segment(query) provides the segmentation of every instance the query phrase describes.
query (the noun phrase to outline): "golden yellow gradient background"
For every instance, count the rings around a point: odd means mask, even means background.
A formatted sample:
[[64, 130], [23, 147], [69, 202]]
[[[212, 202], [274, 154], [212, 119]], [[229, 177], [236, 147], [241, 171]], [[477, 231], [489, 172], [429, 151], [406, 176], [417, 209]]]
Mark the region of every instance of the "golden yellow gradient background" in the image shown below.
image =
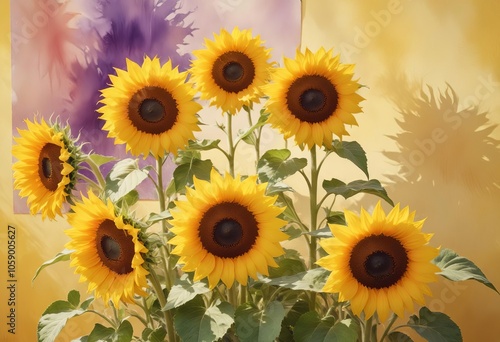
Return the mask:
[[[361, 1], [302, 0], [302, 48], [316, 49], [322, 46], [342, 54], [343, 62], [356, 64], [355, 73], [368, 88], [362, 90], [364, 114], [358, 116], [359, 127], [351, 129], [352, 137], [367, 150], [370, 176], [383, 180], [392, 199], [417, 211], [417, 218], [428, 217], [423, 230], [436, 233], [431, 241], [436, 245], [451, 248], [475, 262], [495, 285], [500, 288], [500, 143], [500, 129], [495, 126], [482, 131], [485, 127], [500, 124], [500, 22], [496, 16], [500, 11], [500, 3], [494, 0], [476, 1], [472, 0], [442, 1], [381, 0]], [[434, 297], [427, 301], [429, 308], [444, 311], [461, 327], [465, 341], [498, 341], [500, 334], [500, 295], [473, 281], [456, 284], [444, 281], [433, 287]], [[429, 86], [437, 93], [446, 91], [448, 84], [457, 94], [437, 105], [421, 99], [419, 92]], [[367, 196], [360, 201], [350, 202], [353, 209], [357, 211], [359, 202], [370, 208], [377, 200]], [[345, 180], [352, 179], [351, 170], [344, 172], [344, 178], [338, 176], [338, 169], [333, 162], [330, 167], [336, 178]], [[403, 159], [413, 168], [412, 172], [400, 168]], [[399, 134], [397, 142], [387, 136]], [[419, 115], [400, 114], [411, 110]], [[396, 120], [403, 121], [400, 127]]]
[[[500, 124], [500, 66], [499, 23], [500, 4], [495, 1], [452, 0], [434, 1], [360, 1], [302, 0], [303, 19], [302, 48], [316, 49], [321, 46], [343, 53], [343, 62], [356, 63], [356, 74], [367, 88], [363, 89], [364, 113], [358, 116], [360, 125], [351, 129], [352, 138], [360, 142], [367, 152], [371, 177], [383, 180], [394, 200], [415, 209], [419, 218], [428, 217], [423, 230], [436, 233], [432, 243], [453, 249], [476, 262], [494, 284], [500, 287], [500, 194], [498, 183], [500, 177], [499, 128], [488, 131], [489, 140], [479, 131], [485, 126], [474, 111], [461, 112], [468, 105], [479, 105], [480, 112], [487, 112], [489, 123]], [[33, 285], [31, 279], [37, 267], [58, 252], [66, 240], [62, 231], [68, 225], [63, 221], [55, 223], [27, 215], [12, 215], [12, 174], [10, 170], [12, 138], [11, 133], [9, 15], [9, 1], [0, 1], [0, 101], [2, 120], [0, 139], [1, 153], [4, 166], [0, 170], [1, 221], [0, 246], [0, 341], [36, 341], [36, 324], [42, 312], [53, 301], [64, 298], [67, 292], [75, 286], [84, 294], [84, 285], [77, 285], [77, 277], [68, 271], [67, 264], [57, 265], [43, 272]], [[433, 287], [434, 297], [428, 299], [429, 308], [443, 310], [461, 326], [465, 341], [496, 341], [500, 335], [500, 297], [488, 288], [471, 281], [456, 285], [443, 281]], [[6, 333], [6, 234], [7, 224], [17, 228], [17, 323], [15, 336]], [[457, 98], [440, 106], [424, 106], [418, 94], [423, 85], [428, 85], [436, 91], [445, 91], [448, 83], [456, 93]], [[334, 177], [348, 181], [363, 177], [359, 172], [332, 159], [324, 169], [324, 178]], [[409, 129], [412, 133], [400, 136], [399, 142], [406, 158], [424, 155], [412, 173], [401, 172], [399, 157], [386, 152], [399, 152], [400, 146], [390, 137]], [[86, 334], [93, 319], [84, 317], [70, 323], [61, 336], [60, 342]], [[361, 200], [339, 202], [339, 208], [345, 206], [357, 211], [360, 203], [369, 208], [378, 199], [364, 196]], [[424, 143], [435, 137], [433, 153], [424, 154], [414, 142]], [[304, 201], [305, 191], [300, 184], [292, 184], [300, 190], [296, 200], [299, 205]], [[405, 110], [415, 110], [420, 114], [417, 120], [401, 113]], [[395, 119], [407, 121], [407, 125], [399, 126]], [[442, 133], [433, 136], [435, 129]]]

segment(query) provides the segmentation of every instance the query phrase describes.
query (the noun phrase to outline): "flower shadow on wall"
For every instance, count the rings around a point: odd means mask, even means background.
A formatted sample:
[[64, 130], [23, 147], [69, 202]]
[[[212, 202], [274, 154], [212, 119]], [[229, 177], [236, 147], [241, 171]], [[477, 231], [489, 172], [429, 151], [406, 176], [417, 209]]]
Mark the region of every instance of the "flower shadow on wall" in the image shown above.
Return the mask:
[[[464, 254], [471, 255], [487, 274], [492, 274], [492, 282], [499, 281], [498, 271], [491, 261], [500, 259], [498, 247], [499, 234], [490, 223], [499, 221], [498, 205], [500, 196], [500, 141], [491, 136], [497, 125], [491, 121], [494, 113], [480, 110], [478, 105], [464, 106], [468, 98], [461, 99], [449, 84], [443, 91], [401, 78], [395, 80], [396, 87], [390, 91], [395, 108], [401, 115], [397, 121], [401, 131], [390, 137], [396, 141], [399, 152], [383, 152], [391, 161], [401, 165], [397, 175], [387, 175], [387, 192], [397, 200], [409, 204], [419, 212], [426, 212], [427, 224], [435, 230], [437, 242], [449, 245]], [[479, 332], [478, 325], [491, 323], [491, 327], [495, 326], [493, 317], [498, 317], [499, 311], [489, 294], [479, 294], [472, 287], [466, 292], [467, 286], [450, 290], [450, 284], [444, 283], [435, 290], [436, 298], [429, 304], [429, 308], [455, 314], [459, 325], [464, 328], [464, 337], [467, 341], [467, 329], [473, 338], [481, 340], [481, 334], [486, 341], [492, 332]], [[478, 307], [474, 304], [479, 299], [486, 304]], [[471, 244], [471, 231], [475, 235]]]

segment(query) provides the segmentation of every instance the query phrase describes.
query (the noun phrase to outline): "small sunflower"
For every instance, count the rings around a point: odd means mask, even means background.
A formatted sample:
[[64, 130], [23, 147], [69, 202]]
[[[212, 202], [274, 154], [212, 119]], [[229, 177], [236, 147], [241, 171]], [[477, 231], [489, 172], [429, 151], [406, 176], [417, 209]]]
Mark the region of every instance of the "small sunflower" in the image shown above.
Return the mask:
[[210, 182], [194, 178], [195, 190], [187, 188], [187, 201], [176, 202], [178, 210], [172, 212], [171, 231], [177, 235], [168, 242], [176, 246], [172, 253], [180, 256], [179, 263], [184, 264], [183, 270], [189, 272], [194, 271], [194, 281], [208, 277], [209, 287], [214, 288], [221, 279], [227, 287], [231, 287], [235, 279], [241, 284], [246, 285], [249, 276], [257, 280], [257, 273], [268, 275], [268, 266], [277, 267], [274, 258], [285, 253], [279, 243], [289, 237], [279, 229], [287, 222], [276, 217], [285, 209], [274, 206], [277, 197], [265, 196], [266, 184], [256, 184], [257, 176], [250, 176], [241, 182], [240, 177], [233, 178], [227, 174], [224, 178], [216, 171], [212, 169]]
[[31, 214], [41, 213], [43, 218], [54, 219], [56, 215], [61, 215], [61, 209], [74, 188], [78, 165], [81, 159], [79, 149], [74, 144], [70, 137], [69, 128], [61, 127], [58, 123], [52, 124], [41, 118], [41, 122], [25, 120], [28, 130], [17, 129], [20, 136], [13, 138], [17, 144], [13, 146], [12, 153], [18, 161], [13, 164], [14, 188], [20, 190], [20, 197], [27, 197], [27, 201]]
[[202, 107], [193, 100], [195, 93], [191, 85], [185, 82], [186, 74], [172, 67], [171, 60], [161, 66], [159, 59], [146, 57], [141, 67], [127, 58], [127, 70], [116, 69], [117, 75], [110, 75], [111, 87], [101, 90], [103, 98], [100, 102], [104, 104], [98, 111], [105, 122], [103, 129], [108, 131], [108, 137], [115, 138], [115, 144], [126, 144], [126, 149], [136, 156], [143, 154], [145, 159], [149, 153], [156, 157], [161, 157], [167, 152], [175, 154], [186, 145], [189, 139], [194, 139], [193, 131], [200, 131], [196, 114]]
[[334, 237], [321, 241], [321, 245], [328, 254], [316, 263], [331, 271], [322, 291], [338, 293], [341, 301], [350, 301], [353, 312], [359, 316], [363, 310], [367, 319], [376, 311], [383, 322], [391, 310], [402, 318], [405, 309], [411, 312], [413, 308], [413, 300], [424, 306], [425, 302], [423, 294], [432, 295], [427, 283], [437, 280], [436, 272], [441, 270], [431, 262], [439, 253], [438, 249], [427, 245], [432, 235], [420, 232], [424, 221], [414, 221], [415, 212], [410, 213], [408, 207], [401, 210], [397, 204], [387, 216], [378, 202], [371, 217], [363, 208], [360, 216], [346, 210], [345, 215], [348, 226], [329, 225]]
[[95, 298], [102, 297], [106, 304], [111, 299], [116, 306], [121, 301], [132, 303], [134, 294], [147, 295], [143, 289], [147, 285], [146, 276], [149, 272], [143, 267], [145, 262], [143, 256], [148, 250], [140, 240], [138, 234], [140, 230], [132, 226], [123, 216], [115, 214], [115, 207], [111, 201], [104, 202], [90, 191], [87, 198], [82, 195], [82, 201], [71, 207], [73, 212], [68, 215], [68, 222], [72, 227], [65, 232], [72, 239], [66, 244], [66, 248], [73, 250], [70, 265], [76, 267], [75, 273], [80, 274], [80, 282], [88, 281], [88, 292], [95, 291]]
[[345, 130], [345, 124], [358, 125], [353, 113], [362, 112], [359, 103], [364, 99], [355, 92], [360, 88], [360, 84], [352, 79], [354, 65], [340, 64], [340, 56], [332, 57], [332, 50], [326, 51], [322, 48], [315, 53], [306, 48], [305, 54], [297, 51], [295, 59], [284, 58], [285, 67], [276, 69], [273, 73], [272, 82], [264, 87], [264, 91], [269, 97], [266, 106], [271, 115], [268, 120], [271, 126], [279, 129], [286, 138], [294, 136], [296, 143], [302, 148], [304, 143], [310, 148], [315, 144], [319, 146], [331, 146], [333, 133], [341, 138], [349, 133]]
[[268, 60], [270, 56], [270, 50], [265, 48], [259, 36], [253, 38], [250, 30], [239, 30], [236, 26], [231, 33], [222, 29], [219, 35], [214, 34], [214, 41], [205, 39], [206, 49], [193, 51], [193, 55], [197, 58], [193, 62], [190, 72], [197, 89], [201, 92], [201, 99], [211, 100], [210, 105], [214, 105], [226, 112], [234, 114], [241, 109], [243, 105], [248, 105], [253, 102], [257, 103], [262, 95], [261, 87], [268, 82], [272, 65]]

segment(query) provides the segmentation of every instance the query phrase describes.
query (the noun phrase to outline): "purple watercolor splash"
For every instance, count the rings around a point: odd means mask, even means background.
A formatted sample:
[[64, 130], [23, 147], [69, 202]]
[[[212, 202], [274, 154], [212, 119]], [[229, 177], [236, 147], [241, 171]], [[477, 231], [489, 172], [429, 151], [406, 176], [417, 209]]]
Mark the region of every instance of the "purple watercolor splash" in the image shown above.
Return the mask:
[[85, 64], [77, 62], [73, 63], [70, 76], [73, 86], [70, 91], [70, 99], [63, 110], [62, 114], [68, 117], [73, 131], [79, 131], [82, 140], [92, 142], [89, 146], [97, 153], [108, 155], [116, 155], [120, 158], [125, 157], [125, 149], [122, 145], [118, 150], [112, 139], [106, 139], [106, 133], [101, 130], [104, 123], [96, 111], [99, 107], [100, 90], [107, 87], [109, 83], [109, 74], [116, 74], [114, 68], [125, 69], [127, 57], [140, 65], [146, 55], [151, 57], [158, 56], [163, 64], [171, 58], [173, 65], [178, 65], [180, 70], [187, 69], [190, 57], [187, 53], [182, 55], [177, 52], [179, 46], [183, 45], [186, 37], [192, 34], [193, 28], [189, 25], [184, 25], [184, 21], [189, 13], [180, 13], [179, 1], [148, 1], [138, 0], [128, 1], [125, 7], [121, 0], [97, 0], [96, 7], [100, 15], [91, 22], [86, 23], [87, 29], [92, 29], [96, 32], [104, 32], [97, 46], [87, 47]]
[[[114, 145], [114, 140], [106, 137], [106, 133], [101, 130], [104, 123], [96, 111], [99, 106], [100, 90], [108, 86], [110, 74], [115, 74], [113, 67], [125, 68], [125, 57], [141, 64], [145, 55], [158, 56], [163, 64], [169, 59], [183, 71], [190, 63], [190, 51], [203, 48], [203, 38], [211, 38], [223, 28], [230, 30], [235, 26], [242, 28], [251, 28], [254, 34], [260, 34], [266, 46], [272, 48], [273, 60], [280, 61], [283, 55], [293, 55], [300, 42], [300, 2], [256, 0], [212, 0], [126, 0], [11, 0], [12, 60], [13, 112], [13, 135], [17, 136], [17, 127], [25, 129], [24, 118], [33, 119], [34, 114], [47, 118], [53, 115], [70, 124], [74, 137], [80, 133], [80, 142], [89, 142], [84, 149], [107, 155], [113, 155], [120, 159], [128, 157], [124, 145]], [[25, 201], [14, 194], [14, 212], [28, 213]], [[143, 199], [156, 199], [153, 187], [143, 185], [139, 190]], [[170, 179], [173, 166], [170, 162], [166, 168], [165, 180]], [[150, 157], [145, 162], [140, 158], [141, 165], [154, 162]], [[282, 34], [286, 27], [286, 35]]]

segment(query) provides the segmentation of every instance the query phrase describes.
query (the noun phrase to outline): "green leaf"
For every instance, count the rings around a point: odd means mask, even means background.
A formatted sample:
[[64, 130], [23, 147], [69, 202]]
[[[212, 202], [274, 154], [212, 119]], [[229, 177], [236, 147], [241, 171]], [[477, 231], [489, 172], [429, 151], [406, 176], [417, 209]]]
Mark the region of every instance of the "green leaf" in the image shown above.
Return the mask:
[[132, 340], [133, 334], [133, 328], [131, 324], [128, 320], [123, 320], [120, 325], [114, 334], [112, 338], [112, 342], [129, 342]]
[[202, 298], [198, 298], [187, 303], [178, 309], [174, 318], [174, 323], [176, 331], [181, 338], [183, 342], [190, 342], [213, 341], [223, 337], [234, 321], [233, 317], [234, 311], [232, 305], [226, 302], [216, 302], [208, 308], [205, 308]]
[[167, 302], [162, 310], [165, 311], [178, 307], [190, 301], [198, 295], [210, 292], [210, 290], [204, 282], [194, 282], [190, 280], [187, 274], [183, 274], [180, 279], [177, 279], [174, 285], [168, 295]]
[[440, 253], [433, 261], [441, 270], [441, 272], [437, 273], [448, 279], [454, 281], [462, 281], [472, 279], [481, 283], [492, 289], [498, 293], [498, 291], [493, 284], [489, 281], [481, 270], [471, 261], [464, 257], [458, 255], [457, 253], [450, 249], [444, 249], [440, 250]]
[[60, 252], [53, 258], [49, 260], [44, 262], [36, 271], [34, 277], [32, 278], [32, 282], [35, 282], [34, 281], [42, 270], [48, 266], [62, 261], [68, 261], [70, 258], [71, 253], [73, 252], [72, 250], [64, 249], [64, 250]]
[[201, 154], [199, 151], [195, 150], [179, 150], [177, 155], [174, 160], [175, 164], [179, 165], [189, 163], [194, 159], [201, 159]]
[[114, 328], [106, 327], [98, 323], [96, 323], [93, 330], [92, 331], [89, 336], [87, 342], [92, 342], [109, 341], [113, 336], [115, 332]]
[[251, 145], [255, 145], [256, 142], [254, 134], [252, 134], [255, 130], [265, 125], [269, 116], [269, 113], [261, 113], [261, 115], [256, 123], [252, 126], [246, 131], [244, 131], [239, 135], [238, 140], [242, 140]]
[[[60, 332], [64, 327], [69, 319], [85, 313], [85, 310], [81, 308], [76, 308], [71, 302], [59, 300], [51, 304], [45, 311], [39, 321], [37, 331], [38, 337], [38, 341], [43, 342], [51, 342], [55, 341]], [[72, 294], [67, 296], [75, 300], [75, 295]]]
[[393, 201], [388, 197], [386, 190], [382, 186], [378, 180], [372, 179], [367, 181], [361, 180], [356, 180], [347, 184], [337, 179], [333, 178], [330, 180], [324, 180], [322, 184], [323, 188], [330, 194], [340, 195], [347, 199], [361, 192], [375, 195], [383, 199], [394, 207]]
[[110, 199], [115, 202], [119, 200], [133, 190], [148, 177], [148, 171], [145, 169], [135, 169], [129, 173], [122, 179], [118, 183], [118, 188], [116, 192], [111, 192], [109, 195]]
[[151, 224], [162, 221], [167, 219], [171, 219], [172, 217], [169, 210], [166, 210], [160, 213], [150, 213], [150, 214], [147, 220], [148, 223]]
[[305, 271], [306, 267], [304, 262], [301, 258], [299, 253], [295, 250], [291, 249], [285, 249], [285, 254], [275, 259], [279, 267], [273, 268], [269, 268], [269, 278], [275, 278], [293, 275]]
[[196, 141], [190, 140], [187, 149], [190, 150], [205, 151], [217, 148], [220, 142], [220, 139], [212, 140], [206, 139], [204, 139], [200, 141]]
[[164, 342], [167, 334], [167, 331], [163, 328], [157, 328], [149, 335], [148, 342]]
[[350, 160], [352, 162], [360, 169], [363, 171], [367, 178], [369, 177], [366, 154], [365, 152], [359, 143], [355, 141], [349, 142], [344, 141], [340, 141], [336, 139], [333, 142], [331, 150], [336, 153], [339, 157]]
[[133, 205], [138, 202], [139, 198], [139, 193], [137, 190], [133, 189], [120, 199], [120, 203], [122, 204], [122, 207], [124, 203], [125, 204], [129, 207]]
[[431, 312], [427, 307], [422, 307], [419, 312], [419, 317], [412, 315], [409, 319], [407, 326], [413, 329], [421, 336], [429, 341], [438, 342], [461, 342], [463, 341], [460, 329], [457, 324], [452, 321], [448, 315], [438, 312]]
[[140, 169], [139, 168], [137, 160], [138, 159], [127, 158], [122, 160], [121, 160], [114, 165], [108, 176], [111, 181], [123, 179], [124, 177], [134, 170]]
[[261, 158], [258, 163], [258, 174], [260, 181], [264, 182], [275, 183], [280, 182], [303, 168], [307, 165], [307, 158], [293, 158], [289, 159], [291, 152], [286, 149], [274, 149], [272, 150], [268, 150]]
[[328, 238], [333, 236], [333, 235], [329, 227], [323, 227], [325, 228], [318, 229], [314, 231], [310, 232], [305, 232], [302, 234], [305, 234], [319, 238]]
[[152, 334], [153, 330], [151, 328], [147, 327], [145, 328], [144, 329], [141, 334], [142, 340], [149, 341], [149, 336]]
[[240, 306], [236, 309], [235, 316], [235, 320], [236, 334], [241, 342], [265, 342], [272, 341], [279, 336], [281, 329], [281, 324], [285, 315], [285, 310], [282, 304], [277, 301], [270, 302], [262, 311], [252, 303], [247, 303]]
[[281, 330], [278, 341], [293, 341], [293, 333], [296, 323], [301, 316], [305, 313], [309, 311], [309, 303], [304, 300], [298, 300], [290, 309], [286, 314], [282, 322]]
[[333, 224], [346, 225], [345, 217], [344, 212], [338, 211], [332, 211], [328, 213], [326, 219], [329, 224]]
[[80, 302], [80, 293], [76, 290], [71, 290], [68, 294], [67, 299], [68, 297], [68, 302], [76, 308], [77, 308]]
[[195, 176], [199, 179], [210, 180], [210, 173], [213, 166], [211, 160], [204, 160], [194, 159], [189, 163], [180, 165], [174, 170], [173, 174], [174, 182], [174, 186], [175, 192], [184, 193], [186, 186], [191, 186], [193, 183], [193, 176]]
[[396, 331], [394, 331], [387, 335], [389, 342], [413, 342], [413, 340], [407, 335], [403, 333]]
[[99, 167], [105, 164], [114, 160], [116, 160], [116, 158], [112, 156], [106, 156], [94, 153], [90, 154], [88, 157], [95, 165]]
[[81, 303], [80, 308], [84, 310], [87, 310], [90, 305], [94, 300], [94, 297], [90, 296], [92, 297], [90, 297], [83, 302]]
[[267, 188], [266, 191], [266, 195], [273, 195], [286, 191], [292, 191], [293, 193], [294, 189], [287, 184], [280, 182], [277, 183], [269, 183]]
[[294, 340], [298, 342], [356, 342], [358, 339], [358, 327], [354, 324], [352, 320], [344, 320], [337, 323], [331, 315], [321, 320], [316, 312], [308, 312], [301, 316], [297, 322], [294, 331]]
[[322, 292], [323, 287], [326, 282], [326, 280], [330, 273], [329, 271], [319, 267], [317, 268], [308, 270], [308, 271], [299, 273], [294, 275], [281, 277], [272, 279], [262, 277], [261, 281], [269, 285], [273, 285], [288, 288], [294, 290], [304, 290], [316, 292]]

